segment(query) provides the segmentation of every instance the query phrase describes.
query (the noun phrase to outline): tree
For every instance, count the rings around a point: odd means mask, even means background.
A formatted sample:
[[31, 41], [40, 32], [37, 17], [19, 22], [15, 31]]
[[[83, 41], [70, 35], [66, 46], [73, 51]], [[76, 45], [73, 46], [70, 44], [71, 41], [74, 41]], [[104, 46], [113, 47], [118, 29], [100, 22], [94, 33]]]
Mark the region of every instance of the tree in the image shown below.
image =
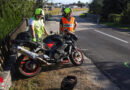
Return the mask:
[[106, 18], [107, 19], [109, 14], [114, 13], [115, 14], [119, 14], [123, 12], [121, 11], [124, 11], [126, 9], [127, 5], [127, 0], [104, 0], [103, 3], [102, 14], [103, 18]]
[[80, 1], [77, 2], [79, 3], [77, 3], [79, 7], [83, 8], [81, 7], [85, 6], [85, 3], [84, 3]]
[[81, 1], [78, 1], [78, 4], [81, 4]]
[[10, 34], [10, 31], [17, 27], [21, 21], [22, 19], [23, 18], [28, 17], [28, 18], [32, 16], [33, 12], [33, 10], [34, 2], [30, 0], [26, 1], [28, 0], [0, 0], [0, 39], [5, 37], [9, 32]]
[[101, 14], [103, 3], [102, 5], [103, 0], [93, 0], [93, 1], [90, 5], [89, 3], [90, 11], [88, 12], [95, 14]]
[[45, 2], [46, 4], [48, 0], [37, 0], [36, 3], [35, 7], [38, 8], [36, 7], [40, 8], [44, 8], [43, 7], [45, 4]]
[[130, 0], [127, 2], [127, 6], [126, 10], [123, 11], [123, 15], [121, 21], [122, 24], [129, 24], [130, 22]]

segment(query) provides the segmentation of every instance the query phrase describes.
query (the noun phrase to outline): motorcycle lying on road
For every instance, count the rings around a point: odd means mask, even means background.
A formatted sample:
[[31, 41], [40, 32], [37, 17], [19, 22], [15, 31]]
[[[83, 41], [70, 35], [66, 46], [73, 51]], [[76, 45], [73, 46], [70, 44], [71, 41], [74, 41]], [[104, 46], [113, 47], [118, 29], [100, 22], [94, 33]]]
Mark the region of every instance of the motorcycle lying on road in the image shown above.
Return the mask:
[[[65, 35], [53, 34], [52, 34], [48, 36], [44, 39], [43, 43], [35, 43], [31, 41], [27, 40], [14, 40], [14, 46], [13, 46], [18, 53], [20, 53], [20, 57], [19, 55], [16, 61], [16, 68], [17, 68], [19, 73], [24, 76], [29, 77], [34, 76], [40, 72], [42, 68], [42, 65], [46, 64], [47, 65], [53, 65], [55, 64], [64, 62], [66, 60], [71, 61], [73, 65], [74, 65], [78, 66], [83, 64], [84, 58], [83, 59], [83, 54], [80, 49], [76, 47], [75, 43], [78, 39], [75, 34], [70, 33], [67, 29]], [[27, 50], [29, 49], [22, 47], [24, 46], [29, 46], [30, 50]]]

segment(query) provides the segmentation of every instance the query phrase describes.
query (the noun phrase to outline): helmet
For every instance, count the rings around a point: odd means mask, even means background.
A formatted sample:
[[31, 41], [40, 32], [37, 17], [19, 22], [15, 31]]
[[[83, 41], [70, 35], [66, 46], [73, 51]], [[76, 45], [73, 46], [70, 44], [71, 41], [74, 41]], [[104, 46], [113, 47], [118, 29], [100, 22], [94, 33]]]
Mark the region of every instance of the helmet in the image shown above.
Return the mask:
[[73, 89], [77, 83], [77, 77], [75, 76], [68, 76], [64, 78], [61, 83], [61, 90], [73, 90]]
[[37, 8], [35, 11], [35, 15], [40, 15], [44, 16], [44, 12], [41, 8]]
[[67, 15], [72, 12], [71, 8], [65, 8], [64, 11], [65, 14]]

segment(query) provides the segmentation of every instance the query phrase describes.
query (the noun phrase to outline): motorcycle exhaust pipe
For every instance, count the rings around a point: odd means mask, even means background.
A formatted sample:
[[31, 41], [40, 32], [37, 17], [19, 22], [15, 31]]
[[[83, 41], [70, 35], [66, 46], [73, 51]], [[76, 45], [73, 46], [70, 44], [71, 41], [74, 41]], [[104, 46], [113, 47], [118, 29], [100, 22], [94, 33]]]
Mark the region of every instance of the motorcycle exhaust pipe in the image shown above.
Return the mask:
[[17, 47], [18, 52], [22, 53], [23, 54], [28, 56], [33, 59], [37, 59], [43, 62], [48, 65], [51, 65], [51, 63], [49, 63], [41, 58], [40, 58], [38, 54], [25, 49], [26, 48], [24, 48], [20, 46]]

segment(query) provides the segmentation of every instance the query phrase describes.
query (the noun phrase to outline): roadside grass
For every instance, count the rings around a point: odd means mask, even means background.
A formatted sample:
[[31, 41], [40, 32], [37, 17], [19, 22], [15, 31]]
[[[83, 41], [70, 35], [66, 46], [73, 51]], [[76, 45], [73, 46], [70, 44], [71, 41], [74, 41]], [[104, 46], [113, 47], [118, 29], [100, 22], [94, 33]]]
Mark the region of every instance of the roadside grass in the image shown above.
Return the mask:
[[83, 13], [79, 15], [79, 17], [84, 18], [86, 17], [87, 12], [85, 13]]
[[29, 78], [25, 78], [25, 79], [18, 77], [13, 82], [13, 84], [10, 90], [60, 90], [61, 82], [65, 76], [66, 77], [68, 75], [73, 75], [77, 77], [78, 82], [74, 90], [76, 89], [79, 90], [100, 90], [100, 87], [98, 87], [93, 84], [92, 84], [90, 80], [88, 80], [87, 76], [87, 72], [85, 72], [85, 70], [79, 66], [79, 67], [74, 66], [71, 64], [63, 64], [65, 65], [51, 66], [45, 66], [43, 67], [43, 71], [39, 74], [36, 76]]
[[77, 11], [81, 11], [90, 10], [88, 8], [73, 8], [72, 10], [73, 12]]
[[107, 26], [110, 26], [122, 29], [130, 30], [130, 25], [124, 25], [115, 23], [109, 22], [100, 22], [103, 24]]
[[61, 12], [61, 8], [54, 8], [50, 11], [46, 10], [48, 11], [45, 11], [46, 14], [54, 15], [62, 13]]
[[[49, 10], [45, 11], [46, 14], [55, 15], [62, 13], [61, 12], [61, 8], [53, 8], [52, 11], [47, 11]], [[73, 12], [82, 11], [88, 10], [88, 8], [72, 8], [72, 10]]]

